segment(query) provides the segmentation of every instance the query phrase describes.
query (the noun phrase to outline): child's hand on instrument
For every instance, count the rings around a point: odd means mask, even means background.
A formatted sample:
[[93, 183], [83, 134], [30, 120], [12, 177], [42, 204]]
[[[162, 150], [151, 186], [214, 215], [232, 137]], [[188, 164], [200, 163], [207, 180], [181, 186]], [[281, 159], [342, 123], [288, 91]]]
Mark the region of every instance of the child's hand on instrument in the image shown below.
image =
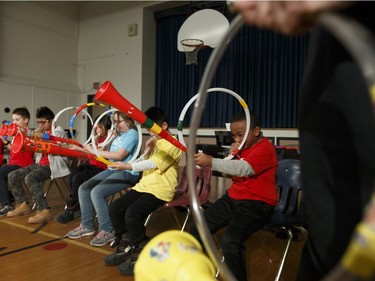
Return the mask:
[[194, 160], [195, 164], [201, 167], [208, 167], [212, 166], [212, 159], [213, 157], [209, 155], [202, 153], [197, 153], [195, 156]]
[[131, 164], [125, 162], [121, 162], [117, 161], [119, 162], [112, 162], [112, 164], [107, 166], [110, 168], [116, 170], [130, 170], [132, 169]]
[[241, 143], [239, 142], [233, 142], [230, 147], [229, 150], [229, 154], [231, 154], [236, 151], [239, 147]]

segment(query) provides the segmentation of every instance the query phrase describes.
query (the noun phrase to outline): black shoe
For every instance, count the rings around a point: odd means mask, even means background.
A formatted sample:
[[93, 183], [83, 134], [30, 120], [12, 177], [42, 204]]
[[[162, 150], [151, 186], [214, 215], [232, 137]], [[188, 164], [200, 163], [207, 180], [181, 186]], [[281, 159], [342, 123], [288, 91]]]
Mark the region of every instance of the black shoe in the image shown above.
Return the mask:
[[119, 265], [126, 260], [126, 259], [132, 252], [132, 250], [134, 246], [127, 238], [127, 234], [123, 234], [122, 237], [119, 242], [116, 249], [116, 252], [105, 257], [104, 256], [104, 261], [106, 265]]
[[120, 273], [121, 273], [126, 276], [134, 275], [134, 266], [141, 252], [146, 245], [149, 241], [149, 239], [147, 238], [143, 240], [138, 244], [133, 247], [132, 250], [131, 254], [125, 259], [123, 263], [120, 264], [119, 269]]
[[[56, 221], [60, 223], [65, 224], [71, 221], [80, 216], [81, 215], [76, 215], [74, 214], [78, 212], [73, 211], [75, 210], [65, 209], [63, 213], [55, 217]], [[80, 213], [79, 211], [78, 213]]]
[[75, 200], [71, 198], [68, 198], [66, 207], [63, 213], [59, 215], [55, 218], [57, 222], [64, 224], [68, 223], [68, 222], [80, 217], [80, 208], [78, 200]]
[[110, 242], [109, 246], [112, 248], [114, 248], [118, 246], [121, 240], [121, 235], [118, 235], [114, 234], [116, 235], [114, 239], [113, 238], [112, 242]]

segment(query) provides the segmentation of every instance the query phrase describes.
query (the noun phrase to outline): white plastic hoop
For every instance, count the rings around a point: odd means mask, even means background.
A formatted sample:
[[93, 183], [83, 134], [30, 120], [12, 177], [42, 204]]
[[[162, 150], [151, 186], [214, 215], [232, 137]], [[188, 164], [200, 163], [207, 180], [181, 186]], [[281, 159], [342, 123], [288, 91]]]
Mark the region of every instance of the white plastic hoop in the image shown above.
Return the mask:
[[[69, 131], [72, 139], [73, 137], [74, 139], [74, 129], [73, 131], [74, 122], [78, 114], [82, 111], [83, 111], [87, 114], [88, 114], [85, 109], [86, 108], [92, 106], [96, 106], [96, 105], [105, 107], [105, 105], [100, 103], [95, 102], [92, 102], [84, 104], [77, 108], [70, 120], [69, 123]], [[86, 140], [85, 144], [89, 143], [89, 142], [91, 139], [91, 135], [90, 135], [88, 140]], [[91, 120], [91, 124], [92, 126], [92, 122]]]
[[[142, 130], [141, 125], [137, 122], [135, 122], [137, 128], [139, 141], [138, 142], [137, 149], [133, 156], [132, 157], [127, 163], [131, 163], [134, 162], [138, 155], [140, 151], [142, 144]], [[91, 139], [94, 139], [95, 129], [98, 123], [104, 115], [109, 114], [107, 113], [118, 111], [118, 109], [111, 109], [104, 112], [98, 117], [93, 126], [91, 133]], [[97, 157], [102, 157], [99, 152], [96, 145], [95, 146], [95, 142], [91, 142], [93, 151]], [[111, 126], [112, 130], [110, 133], [109, 132], [106, 139], [107, 141], [108, 137], [109, 135], [109, 139], [107, 143], [111, 140], [113, 129]]]
[[[100, 115], [99, 116], [94, 123], [94, 124], [91, 131], [91, 139], [94, 140], [95, 132], [95, 130], [99, 122], [103, 117], [109, 113], [114, 112], [119, 110], [116, 109], [110, 109], [104, 112]], [[111, 122], [111, 126], [107, 133], [106, 139], [101, 143], [103, 147], [107, 145], [113, 138], [114, 122]], [[97, 145], [93, 145], [93, 149], [95, 151], [96, 146]], [[94, 143], [92, 142], [91, 142], [92, 144]], [[95, 146], [95, 149], [94, 147]]]
[[[63, 113], [68, 110], [73, 109], [78, 109], [78, 107], [68, 107], [61, 110], [56, 114], [54, 119], [53, 119], [51, 127], [52, 127], [52, 135], [55, 135], [56, 123], [58, 119], [61, 115]], [[93, 124], [93, 120], [91, 116], [86, 110], [82, 110], [87, 116], [90, 120], [92, 126]], [[91, 134], [90, 136], [86, 141], [84, 144], [86, 144], [90, 141], [91, 137]]]
[[136, 161], [137, 158], [140, 152], [142, 144], [142, 130], [141, 125], [137, 122], [135, 121], [136, 126], [137, 128], [139, 140], [136, 152], [134, 154], [130, 160], [128, 161], [127, 162], [127, 163], [131, 163], [135, 161]]
[[[250, 126], [251, 122], [250, 113], [246, 102], [242, 99], [243, 98], [233, 91], [225, 88], [211, 88], [206, 91], [209, 92], [224, 92], [231, 95], [237, 99], [239, 101], [245, 112], [247, 125], [244, 137], [241, 143], [236, 151], [224, 158], [224, 160], [229, 160], [233, 158], [242, 148], [245, 143], [250, 130]], [[186, 146], [183, 135], [183, 122], [187, 111], [193, 102], [198, 98], [200, 94], [198, 93], [189, 100], [181, 112], [178, 120], [177, 133], [179, 141], [185, 146]]]

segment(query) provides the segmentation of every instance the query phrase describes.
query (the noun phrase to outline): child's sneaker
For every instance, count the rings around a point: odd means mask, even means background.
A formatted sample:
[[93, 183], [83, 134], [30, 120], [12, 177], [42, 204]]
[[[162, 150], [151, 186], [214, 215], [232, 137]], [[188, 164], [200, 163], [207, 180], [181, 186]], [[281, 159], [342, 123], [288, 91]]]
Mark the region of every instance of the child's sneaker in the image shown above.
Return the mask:
[[143, 240], [138, 244], [133, 246], [131, 253], [129, 254], [123, 263], [121, 263], [118, 269], [124, 275], [129, 276], [134, 275], [134, 268], [136, 261], [137, 261], [140, 254], [143, 249], [149, 241], [149, 240], [150, 239], [146, 238]]
[[1, 208], [0, 213], [0, 217], [2, 217], [7, 216], [8, 212], [12, 211], [13, 209], [14, 208], [10, 205], [5, 205]]
[[15, 209], [10, 211], [7, 213], [7, 217], [15, 217], [27, 214], [31, 213], [30, 212], [30, 207], [28, 203], [24, 202], [17, 204]]
[[37, 214], [33, 216], [28, 219], [28, 223], [33, 224], [38, 224], [43, 222], [46, 221], [50, 220], [52, 217], [51, 210], [49, 209], [42, 209], [44, 210], [39, 210], [35, 213]]
[[103, 230], [99, 232], [94, 239], [90, 241], [90, 245], [95, 246], [103, 246], [112, 241], [115, 237], [114, 233], [112, 232], [108, 232]]
[[95, 230], [87, 229], [82, 226], [82, 224], [73, 230], [67, 233], [67, 237], [73, 239], [77, 239], [86, 236], [90, 236], [95, 234]]
[[104, 261], [106, 265], [119, 265], [125, 261], [128, 256], [132, 253], [134, 246], [127, 238], [127, 234], [123, 234], [121, 240], [120, 240], [115, 253], [113, 253], [104, 257]]
[[74, 198], [68, 197], [66, 207], [63, 212], [55, 218], [57, 222], [64, 224], [68, 223], [68, 222], [73, 220], [81, 216], [80, 211], [80, 206], [78, 200], [72, 199]]

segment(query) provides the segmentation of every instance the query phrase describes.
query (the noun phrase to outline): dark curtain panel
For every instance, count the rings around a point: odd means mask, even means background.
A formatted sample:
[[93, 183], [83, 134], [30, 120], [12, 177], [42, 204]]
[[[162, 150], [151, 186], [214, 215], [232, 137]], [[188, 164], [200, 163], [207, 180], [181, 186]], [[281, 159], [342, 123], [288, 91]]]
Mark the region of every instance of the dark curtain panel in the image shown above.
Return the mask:
[[[296, 37], [287, 37], [271, 32], [248, 26], [244, 26], [230, 44], [220, 63], [213, 81], [211, 87], [222, 87], [234, 91], [244, 99], [250, 108], [258, 114], [264, 128], [297, 128], [297, 112], [299, 90], [301, 85], [308, 43], [308, 35]], [[197, 93], [206, 64], [212, 51], [209, 47], [201, 49], [198, 54], [198, 65], [185, 65], [185, 53], [177, 51], [177, 37], [179, 29], [187, 18], [187, 14], [156, 17], [157, 21], [156, 76], [156, 105], [165, 109], [168, 114], [171, 127], [176, 127], [181, 111], [189, 100]], [[223, 92], [214, 92], [209, 94], [202, 120], [201, 127], [224, 127], [226, 122], [230, 122], [233, 115], [242, 108], [237, 99]], [[188, 127], [193, 109], [193, 104], [189, 109], [184, 120], [184, 127]], [[230, 23], [232, 15], [225, 13]]]

